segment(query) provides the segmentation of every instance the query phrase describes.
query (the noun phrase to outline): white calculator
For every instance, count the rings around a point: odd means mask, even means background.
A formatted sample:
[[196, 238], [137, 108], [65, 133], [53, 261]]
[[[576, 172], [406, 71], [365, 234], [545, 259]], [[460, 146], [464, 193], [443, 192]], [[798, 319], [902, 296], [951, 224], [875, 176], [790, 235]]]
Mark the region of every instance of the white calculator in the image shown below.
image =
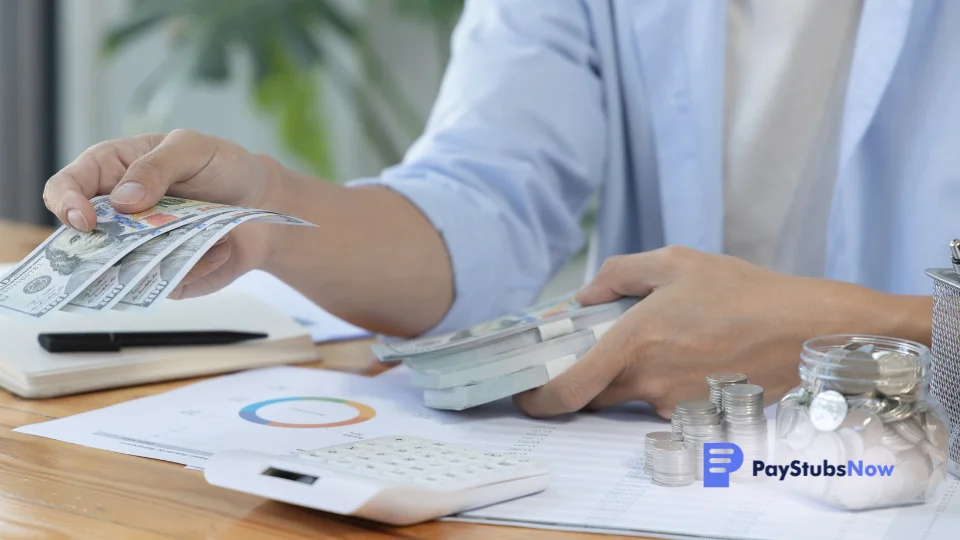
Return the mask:
[[289, 456], [279, 456], [239, 450], [218, 452], [205, 465], [205, 478], [211, 484], [276, 500], [344, 515], [355, 516], [394, 525], [409, 525], [540, 492], [550, 483], [550, 467], [529, 460], [416, 437], [389, 436], [322, 448]]

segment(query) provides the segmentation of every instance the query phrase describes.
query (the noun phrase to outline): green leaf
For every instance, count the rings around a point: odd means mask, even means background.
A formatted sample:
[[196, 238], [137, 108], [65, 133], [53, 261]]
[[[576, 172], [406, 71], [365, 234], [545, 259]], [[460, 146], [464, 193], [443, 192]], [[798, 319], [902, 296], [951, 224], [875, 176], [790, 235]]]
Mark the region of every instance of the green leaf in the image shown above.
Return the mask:
[[463, 0], [395, 0], [392, 5], [400, 15], [422, 18], [433, 19], [437, 21], [450, 21], [456, 19], [461, 13], [463, 6]]
[[269, 71], [255, 84], [253, 95], [256, 105], [263, 111], [272, 116], [277, 123], [280, 138], [293, 155], [302, 160], [321, 178], [333, 179], [335, 174], [322, 103], [322, 95], [316, 72], [298, 69], [295, 61], [290, 58], [289, 51], [282, 47], [282, 40], [278, 39], [270, 42], [267, 49], [271, 62]]
[[343, 13], [331, 0], [304, 0], [310, 8], [318, 14], [320, 19], [354, 43], [358, 41], [361, 37], [361, 29], [359, 25], [348, 16]]
[[183, 3], [178, 0], [140, 0], [134, 4], [132, 12], [127, 19], [111, 27], [107, 32], [102, 45], [104, 54], [114, 54], [129, 43], [141, 37], [145, 33], [153, 29], [160, 24], [167, 21], [176, 14]]
[[210, 30], [199, 36], [195, 44], [192, 73], [197, 79], [208, 82], [221, 83], [229, 80], [229, 56], [227, 47], [229, 40], [224, 37], [225, 31]]

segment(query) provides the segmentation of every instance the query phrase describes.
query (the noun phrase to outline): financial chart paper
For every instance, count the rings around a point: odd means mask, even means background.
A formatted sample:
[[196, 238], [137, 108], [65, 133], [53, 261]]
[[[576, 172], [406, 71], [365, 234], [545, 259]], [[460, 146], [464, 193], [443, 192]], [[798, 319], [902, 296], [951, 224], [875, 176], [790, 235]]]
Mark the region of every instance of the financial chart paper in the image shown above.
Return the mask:
[[595, 414], [580, 414], [549, 420], [533, 420], [517, 413], [508, 400], [457, 413], [425, 409], [418, 391], [407, 384], [405, 371], [397, 369], [375, 378], [291, 366], [250, 371], [204, 381], [165, 393], [70, 417], [20, 428], [16, 431], [112, 451], [170, 461], [200, 468], [212, 453], [229, 448], [287, 454], [347, 441], [386, 435], [413, 435], [466, 444], [543, 461], [554, 468], [552, 484], [543, 493], [469, 512], [453, 519], [559, 529], [669, 537], [832, 540], [882, 539], [955, 540], [960, 529], [960, 499], [958, 481], [952, 477], [934, 502], [911, 507], [855, 513], [838, 511], [819, 506], [762, 483], [732, 484], [728, 489], [704, 488], [699, 484], [678, 488], [655, 486], [643, 471], [643, 438], [651, 430], [669, 430], [669, 423], [658, 419], [643, 408], [626, 408]]

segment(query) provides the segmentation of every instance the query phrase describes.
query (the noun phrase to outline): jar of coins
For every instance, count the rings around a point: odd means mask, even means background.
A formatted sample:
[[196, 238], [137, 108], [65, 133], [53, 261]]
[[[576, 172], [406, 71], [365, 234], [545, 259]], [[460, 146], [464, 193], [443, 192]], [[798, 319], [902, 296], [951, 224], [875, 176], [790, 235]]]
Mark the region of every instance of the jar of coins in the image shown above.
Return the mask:
[[895, 506], [923, 502], [932, 496], [947, 474], [948, 423], [943, 409], [929, 393], [930, 350], [921, 344], [894, 338], [870, 336], [828, 336], [808, 340], [803, 346], [799, 368], [801, 385], [786, 394], [777, 409], [775, 460], [761, 474], [777, 477], [786, 487], [795, 489], [835, 507], [854, 510]]

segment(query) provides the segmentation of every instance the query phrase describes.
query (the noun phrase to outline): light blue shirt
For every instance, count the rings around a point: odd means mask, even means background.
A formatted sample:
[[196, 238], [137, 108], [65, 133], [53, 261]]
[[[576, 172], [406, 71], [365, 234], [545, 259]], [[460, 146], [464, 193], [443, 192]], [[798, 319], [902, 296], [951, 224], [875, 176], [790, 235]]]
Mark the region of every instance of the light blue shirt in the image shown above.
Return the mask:
[[[590, 243], [591, 274], [608, 256], [644, 251], [675, 244], [720, 254], [723, 244], [723, 91], [726, 2], [663, 0], [474, 0], [468, 3], [454, 36], [452, 58], [428, 126], [401, 164], [355, 184], [383, 184], [408, 197], [432, 222], [444, 238], [452, 260], [457, 299], [435, 333], [463, 327], [531, 304], [549, 279], [585, 242], [578, 224], [592, 194], [600, 195], [596, 232]], [[891, 293], [929, 294], [932, 286], [924, 268], [948, 266], [948, 241], [960, 235], [960, 2], [952, 0], [864, 0], [844, 105], [837, 174], [829, 209], [821, 276], [856, 283]]]

